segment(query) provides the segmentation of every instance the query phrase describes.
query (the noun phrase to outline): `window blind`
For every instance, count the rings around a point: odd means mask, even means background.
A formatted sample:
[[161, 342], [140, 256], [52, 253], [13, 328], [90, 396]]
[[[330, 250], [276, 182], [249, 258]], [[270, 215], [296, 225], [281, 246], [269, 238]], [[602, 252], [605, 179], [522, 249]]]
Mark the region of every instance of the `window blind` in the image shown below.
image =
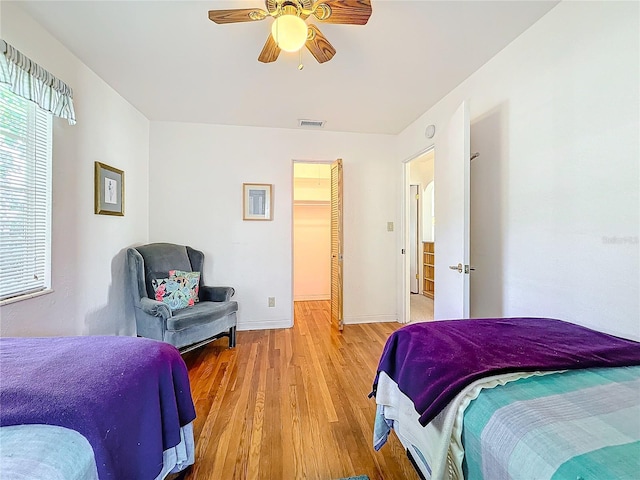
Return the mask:
[[51, 207], [51, 114], [13, 93], [6, 86], [0, 86], [0, 301], [42, 290], [50, 286], [50, 229]]

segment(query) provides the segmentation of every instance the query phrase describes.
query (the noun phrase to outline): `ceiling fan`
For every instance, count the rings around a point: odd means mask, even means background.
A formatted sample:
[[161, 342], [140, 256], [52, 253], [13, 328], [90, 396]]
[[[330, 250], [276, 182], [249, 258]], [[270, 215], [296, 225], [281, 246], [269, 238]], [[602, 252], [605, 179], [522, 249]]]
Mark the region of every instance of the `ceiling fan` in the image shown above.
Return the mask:
[[320, 64], [332, 59], [337, 51], [315, 25], [306, 23], [305, 20], [310, 17], [315, 17], [319, 22], [341, 24], [362, 25], [366, 24], [372, 12], [370, 0], [265, 0], [266, 11], [258, 8], [244, 9], [210, 10], [208, 13], [209, 19], [218, 24], [259, 21], [269, 17], [273, 17], [272, 33], [268, 38], [258, 58], [263, 63], [273, 62], [277, 59], [281, 50], [295, 52], [305, 46]]

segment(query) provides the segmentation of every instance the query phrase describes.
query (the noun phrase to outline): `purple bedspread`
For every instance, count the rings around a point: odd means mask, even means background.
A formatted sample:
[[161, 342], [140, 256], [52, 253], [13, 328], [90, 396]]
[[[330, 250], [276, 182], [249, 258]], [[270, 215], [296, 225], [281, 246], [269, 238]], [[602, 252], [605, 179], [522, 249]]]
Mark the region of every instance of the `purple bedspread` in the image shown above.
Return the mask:
[[100, 479], [153, 480], [161, 472], [163, 451], [180, 443], [180, 428], [193, 420], [195, 415], [186, 366], [177, 349], [166, 343], [141, 338], [85, 336], [56, 338], [0, 338], [0, 425], [37, 424], [57, 425], [75, 430], [85, 436], [93, 447]]
[[542, 371], [640, 365], [640, 343], [623, 339], [558, 320], [538, 318], [498, 318], [494, 319], [451, 320], [414, 324], [399, 329], [390, 336], [383, 350], [373, 388], [375, 394], [379, 372], [383, 371], [397, 383], [400, 390], [411, 399], [420, 417], [420, 424], [427, 425], [466, 386], [479, 378], [505, 373], [524, 371]]

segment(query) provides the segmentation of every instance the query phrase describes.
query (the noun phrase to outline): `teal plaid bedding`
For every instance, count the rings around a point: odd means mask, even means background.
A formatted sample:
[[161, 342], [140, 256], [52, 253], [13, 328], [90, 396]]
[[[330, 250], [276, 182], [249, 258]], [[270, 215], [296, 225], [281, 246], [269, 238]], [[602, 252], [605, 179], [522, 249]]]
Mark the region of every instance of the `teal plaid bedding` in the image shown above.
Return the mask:
[[570, 480], [640, 479], [640, 366], [614, 368], [577, 370], [520, 380], [491, 389], [485, 389], [465, 410], [462, 438], [465, 454], [463, 469], [467, 480], [533, 479]]

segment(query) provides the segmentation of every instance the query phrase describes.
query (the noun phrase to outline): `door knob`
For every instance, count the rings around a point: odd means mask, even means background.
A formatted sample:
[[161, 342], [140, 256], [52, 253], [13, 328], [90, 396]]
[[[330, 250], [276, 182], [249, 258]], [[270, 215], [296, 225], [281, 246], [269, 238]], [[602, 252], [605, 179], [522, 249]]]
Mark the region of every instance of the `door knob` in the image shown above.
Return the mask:
[[448, 267], [453, 270], [457, 270], [459, 274], [463, 272], [463, 265], [460, 263], [459, 263], [456, 265], [458, 266], [452, 265]]

